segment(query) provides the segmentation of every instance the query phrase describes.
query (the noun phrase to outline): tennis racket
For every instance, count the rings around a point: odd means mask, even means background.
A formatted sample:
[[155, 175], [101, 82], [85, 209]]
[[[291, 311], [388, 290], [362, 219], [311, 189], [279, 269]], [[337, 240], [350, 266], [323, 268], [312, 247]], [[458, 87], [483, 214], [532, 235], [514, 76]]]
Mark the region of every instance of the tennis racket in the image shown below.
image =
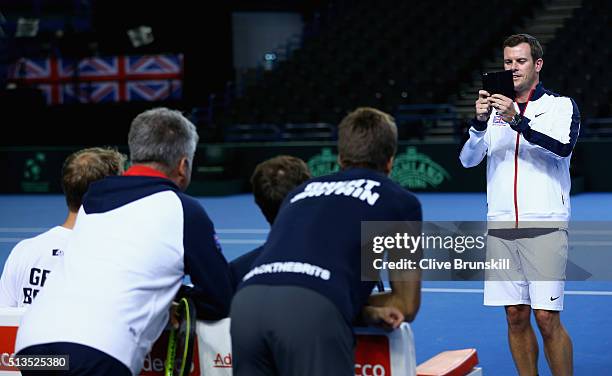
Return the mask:
[[171, 331], [169, 337], [165, 367], [165, 376], [183, 376], [188, 375], [191, 369], [195, 335], [196, 317], [195, 305], [191, 299], [187, 297], [183, 297], [178, 301], [178, 305], [175, 305], [175, 316], [178, 322], [178, 326], [172, 325]]

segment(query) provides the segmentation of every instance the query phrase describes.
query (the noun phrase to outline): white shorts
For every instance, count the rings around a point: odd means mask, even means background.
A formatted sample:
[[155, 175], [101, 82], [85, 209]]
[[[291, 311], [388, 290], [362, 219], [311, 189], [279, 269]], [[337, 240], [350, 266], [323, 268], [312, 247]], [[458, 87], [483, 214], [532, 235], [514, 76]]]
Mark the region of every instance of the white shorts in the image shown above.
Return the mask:
[[510, 259], [510, 268], [506, 270], [488, 270], [485, 277], [484, 294], [484, 305], [491, 306], [500, 306], [524, 304], [529, 305], [534, 309], [539, 309], [559, 311], [563, 310], [565, 274], [568, 252], [568, 236], [564, 229], [547, 234], [531, 238], [523, 238], [512, 240], [508, 240], [493, 236], [487, 236], [487, 258]]

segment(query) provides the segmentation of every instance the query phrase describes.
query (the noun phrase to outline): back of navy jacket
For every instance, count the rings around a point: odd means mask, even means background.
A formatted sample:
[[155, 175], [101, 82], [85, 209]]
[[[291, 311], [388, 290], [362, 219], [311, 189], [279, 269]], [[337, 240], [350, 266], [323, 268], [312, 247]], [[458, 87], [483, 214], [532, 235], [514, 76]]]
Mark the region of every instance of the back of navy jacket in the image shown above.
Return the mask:
[[63, 269], [57, 272], [23, 318], [16, 345], [17, 351], [28, 346], [52, 342], [73, 342], [96, 348], [121, 361], [135, 374], [140, 371], [146, 354], [167, 323], [170, 304], [180, 287], [185, 274], [190, 275], [198, 302], [198, 316], [210, 319], [218, 319], [227, 315], [232, 294], [227, 262], [220, 251], [212, 223], [199, 203], [194, 199], [184, 194], [170, 181], [164, 178], [147, 176], [122, 176], [107, 178], [92, 185], [79, 212], [72, 238], [65, 252]]
[[487, 157], [487, 197], [489, 221], [548, 221], [567, 222], [570, 217], [570, 194], [571, 182], [569, 167], [572, 151], [577, 141], [580, 125], [580, 116], [577, 106], [571, 98], [561, 96], [544, 89], [541, 83], [536, 86], [524, 110], [523, 119], [515, 131], [494, 110], [486, 124], [475, 119], [470, 122], [469, 137], [460, 154], [460, 160], [464, 167], [474, 167]]

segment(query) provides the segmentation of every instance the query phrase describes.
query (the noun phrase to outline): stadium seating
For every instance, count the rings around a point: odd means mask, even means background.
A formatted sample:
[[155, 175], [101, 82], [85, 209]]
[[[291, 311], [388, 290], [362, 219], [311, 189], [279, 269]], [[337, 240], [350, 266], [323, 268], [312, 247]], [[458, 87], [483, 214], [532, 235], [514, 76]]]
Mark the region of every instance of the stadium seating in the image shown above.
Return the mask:
[[[511, 7], [501, 0], [482, 1], [468, 0], [457, 2], [448, 0], [436, 2], [391, 0], [375, 3], [364, 0], [326, 0], [318, 2], [319, 12], [307, 17], [301, 43], [292, 38], [286, 51], [287, 59], [276, 63], [274, 70], [240, 73], [239, 85], [222, 85], [229, 75], [219, 69], [224, 63], [209, 67], [215, 74], [205, 75], [194, 50], [185, 55], [185, 91], [181, 101], [161, 104], [193, 111], [198, 127], [206, 130], [205, 141], [221, 141], [232, 138], [232, 124], [271, 124], [282, 128], [286, 124], [336, 124], [349, 111], [359, 106], [374, 106], [395, 115], [401, 115], [401, 105], [448, 104], [464, 82], [472, 81], [472, 71], [499, 49], [500, 41], [511, 32], [521, 32], [526, 19], [549, 0], [516, 0]], [[546, 47], [542, 79], [547, 88], [576, 99], [583, 118], [583, 134], [609, 135], [612, 131], [612, 120], [601, 121], [602, 117], [612, 119], [612, 71], [605, 66], [612, 52], [610, 20], [612, 2], [605, 0], [584, 0]], [[113, 53], [114, 49], [133, 49], [123, 32], [110, 33], [107, 29], [96, 31], [96, 25], [105, 25], [104, 16], [114, 8], [106, 2], [93, 3], [68, 0], [5, 0], [1, 10], [5, 20], [0, 26], [8, 38], [0, 38], [0, 87], [6, 77], [9, 64], [22, 56], [43, 58], [51, 54], [84, 56], [93, 51]], [[41, 19], [37, 38], [14, 38], [19, 17]], [[426, 138], [438, 135], [428, 122], [416, 125], [400, 125], [403, 139]], [[156, 37], [167, 48], [186, 49], [189, 43], [176, 43], [175, 34], [165, 34], [161, 28]], [[58, 121], [78, 129], [79, 119], [73, 111], [66, 111]], [[306, 132], [280, 133], [279, 139], [299, 139], [300, 133], [311, 140], [317, 126]], [[93, 105], [87, 112], [94, 121], [106, 109]], [[51, 117], [43, 110], [34, 122]], [[100, 140], [75, 140], [68, 143], [92, 143]], [[125, 124], [127, 117], [118, 117], [115, 123]], [[123, 113], [134, 113], [129, 103]], [[211, 76], [219, 80], [219, 85], [211, 83]], [[121, 26], [128, 25], [126, 15]], [[22, 138], [30, 142], [31, 138], [24, 134]], [[214, 90], [220, 90], [214, 95], [207, 95]], [[333, 129], [327, 136], [334, 138]], [[315, 139], [325, 139], [320, 133]]]
[[[612, 79], [612, 72], [606, 64], [612, 57], [612, 30], [611, 26], [612, 2], [605, 0], [584, 0], [582, 7], [576, 9], [572, 18], [568, 20], [564, 26], [549, 44], [545, 51], [545, 63], [549, 62], [542, 71], [542, 80], [548, 88], [561, 94], [573, 97], [578, 104], [584, 124], [595, 118], [607, 118], [612, 117], [612, 90], [610, 86]], [[597, 129], [597, 124], [605, 124], [601, 122], [592, 122], [593, 127]]]
[[[401, 116], [401, 105], [448, 103], [450, 96], [458, 91], [461, 83], [470, 80], [470, 71], [500, 46], [500, 41], [511, 32], [519, 32], [525, 19], [533, 14], [543, 1], [520, 1], [512, 7], [503, 6], [503, 2], [498, 0], [484, 3], [472, 0], [461, 2], [407, 2], [396, 0], [373, 4], [360, 0], [355, 2], [337, 1], [336, 11], [321, 32], [304, 41], [303, 47], [295, 52], [291, 58], [280, 63], [274, 71], [264, 73], [260, 80], [246, 88], [229, 109], [212, 119], [222, 127], [233, 123], [268, 124], [323, 122], [336, 125], [345, 113], [358, 106], [373, 106]], [[609, 26], [612, 2], [604, 0], [585, 0], [545, 49], [547, 63], [541, 78], [548, 88], [576, 99], [583, 117], [583, 123], [595, 128], [609, 123], [589, 119], [612, 117], [612, 91], [607, 83], [612, 81], [612, 72], [604, 66], [611, 53], [612, 30]], [[416, 127], [399, 132], [404, 139], [428, 137], [435, 134], [429, 126], [422, 127], [422, 123]], [[466, 20], [496, 20], [488, 23], [486, 33], [480, 30], [482, 23]]]
[[[225, 113], [218, 114], [213, 120], [221, 125], [240, 124], [328, 123], [335, 124], [349, 111], [358, 106], [373, 106], [394, 114], [400, 104], [446, 103], [448, 97], [469, 74], [474, 65], [497, 44], [515, 20], [530, 12], [534, 2], [523, 0], [511, 7], [502, 6], [503, 0], [484, 2], [473, 0], [437, 3], [424, 1], [412, 2], [393, 0], [376, 3], [361, 0], [353, 2], [344, 2], [334, 9], [341, 9], [320, 33], [304, 41], [303, 47], [295, 52], [291, 58], [280, 63], [274, 71], [264, 73], [262, 79], [244, 91], [244, 95], [236, 100]], [[472, 19], [497, 20], [489, 23], [487, 33], [482, 33], [480, 22], [468, 22]]]

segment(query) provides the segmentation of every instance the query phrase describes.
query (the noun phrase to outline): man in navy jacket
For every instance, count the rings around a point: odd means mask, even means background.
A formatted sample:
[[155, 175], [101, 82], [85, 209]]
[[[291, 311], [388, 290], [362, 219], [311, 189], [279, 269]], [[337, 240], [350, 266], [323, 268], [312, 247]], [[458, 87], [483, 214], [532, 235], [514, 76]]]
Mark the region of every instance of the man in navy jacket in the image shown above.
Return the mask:
[[272, 228], [263, 251], [245, 277], [232, 303], [231, 328], [234, 375], [354, 375], [352, 324], [358, 317], [367, 323], [388, 328], [396, 328], [404, 321], [412, 321], [418, 309], [420, 300], [420, 282], [416, 279], [391, 279], [392, 291], [369, 297], [377, 279], [363, 279], [362, 267], [361, 221], [421, 221], [421, 205], [416, 197], [388, 178], [397, 146], [397, 130], [393, 119], [387, 114], [371, 108], [360, 108], [348, 115], [340, 124], [338, 146], [341, 172], [306, 181], [287, 195]]
[[[308, 167], [304, 161], [296, 157], [285, 155], [281, 155], [259, 163], [256, 167], [250, 179], [253, 191], [255, 201], [261, 210], [269, 224], [273, 224], [282, 203], [287, 194], [297, 186], [309, 179], [311, 175]], [[252, 263], [260, 254], [264, 246], [262, 245], [230, 262], [230, 269], [234, 286], [236, 288], [244, 276], [251, 268]]]

